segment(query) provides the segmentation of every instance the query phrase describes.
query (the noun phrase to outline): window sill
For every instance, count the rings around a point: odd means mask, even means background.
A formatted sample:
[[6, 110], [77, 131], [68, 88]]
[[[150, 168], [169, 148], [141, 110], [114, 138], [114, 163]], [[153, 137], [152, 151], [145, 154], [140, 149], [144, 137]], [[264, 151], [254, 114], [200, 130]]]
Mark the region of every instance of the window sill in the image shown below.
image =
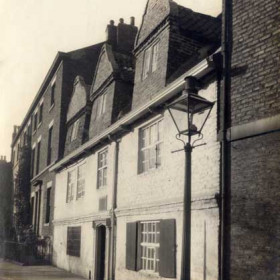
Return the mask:
[[106, 189], [107, 187], [107, 185], [105, 185], [97, 187], [98, 188], [96, 189], [101, 191]]
[[136, 174], [139, 176], [147, 176], [158, 172], [162, 170], [163, 166], [162, 168], [162, 164], [161, 166], [157, 168], [153, 168], [143, 172], [139, 173]]
[[32, 132], [32, 136], [33, 134], [34, 136], [37, 131], [37, 129], [36, 129]]
[[42, 123], [42, 121], [38, 124], [37, 129], [37, 130], [41, 127]]
[[49, 109], [49, 112], [51, 112], [54, 107], [55, 104], [53, 103]]
[[49, 226], [49, 223], [44, 223], [45, 228], [46, 227]]
[[139, 270], [139, 273], [143, 275], [155, 278], [162, 278], [160, 277], [158, 272], [154, 272], [143, 270]]

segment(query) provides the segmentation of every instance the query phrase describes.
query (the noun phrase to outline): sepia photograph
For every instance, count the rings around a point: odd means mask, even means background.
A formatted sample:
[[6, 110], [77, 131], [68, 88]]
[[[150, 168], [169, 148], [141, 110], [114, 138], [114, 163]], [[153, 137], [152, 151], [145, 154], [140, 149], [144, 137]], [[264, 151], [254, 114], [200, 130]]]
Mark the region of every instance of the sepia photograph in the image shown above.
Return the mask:
[[280, 4], [278, 0], [60, 0], [0, 0], [0, 155], [0, 280], [168, 280], [280, 280], [280, 275], [280, 61]]

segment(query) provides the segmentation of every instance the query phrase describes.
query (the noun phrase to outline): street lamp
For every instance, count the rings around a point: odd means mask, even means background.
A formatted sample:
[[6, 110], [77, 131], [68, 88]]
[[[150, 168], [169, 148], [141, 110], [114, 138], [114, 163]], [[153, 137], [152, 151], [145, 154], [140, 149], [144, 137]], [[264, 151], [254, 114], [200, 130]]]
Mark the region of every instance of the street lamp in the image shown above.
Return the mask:
[[187, 141], [180, 140], [184, 142], [185, 160], [185, 174], [184, 197], [183, 228], [182, 253], [181, 266], [181, 280], [190, 280], [191, 272], [191, 156], [192, 150], [195, 146], [191, 142], [191, 137], [195, 135], [199, 136], [198, 140], [202, 139], [202, 134], [201, 132], [209, 116], [214, 105], [214, 103], [198, 95], [199, 84], [195, 77], [185, 77], [185, 88], [180, 96], [169, 104], [166, 106], [178, 131], [177, 137], [183, 135], [187, 137]]

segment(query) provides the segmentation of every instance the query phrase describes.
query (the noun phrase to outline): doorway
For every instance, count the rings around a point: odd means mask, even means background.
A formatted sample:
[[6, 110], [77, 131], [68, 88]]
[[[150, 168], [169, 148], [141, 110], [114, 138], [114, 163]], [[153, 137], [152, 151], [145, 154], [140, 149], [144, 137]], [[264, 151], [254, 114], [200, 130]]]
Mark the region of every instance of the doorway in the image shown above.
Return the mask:
[[104, 280], [105, 278], [105, 265], [106, 245], [106, 228], [104, 225], [100, 225], [102, 226], [97, 227], [96, 232], [96, 276], [96, 280]]

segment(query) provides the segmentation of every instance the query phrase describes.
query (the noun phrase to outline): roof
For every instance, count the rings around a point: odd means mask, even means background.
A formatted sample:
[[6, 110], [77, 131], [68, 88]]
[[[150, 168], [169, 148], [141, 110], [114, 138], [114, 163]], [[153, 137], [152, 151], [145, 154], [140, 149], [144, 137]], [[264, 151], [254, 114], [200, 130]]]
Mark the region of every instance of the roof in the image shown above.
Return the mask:
[[93, 72], [97, 62], [100, 50], [103, 44], [103, 42], [91, 46], [72, 51], [67, 53], [63, 52], [58, 52], [53, 62], [38, 91], [21, 124], [17, 134], [12, 141], [11, 147], [13, 147], [21, 134], [29, 119], [48, 86], [54, 74], [62, 61], [66, 59], [73, 62], [77, 63], [84, 67], [79, 67], [81, 73], [76, 74], [84, 77], [86, 84], [91, 84], [92, 80]]

